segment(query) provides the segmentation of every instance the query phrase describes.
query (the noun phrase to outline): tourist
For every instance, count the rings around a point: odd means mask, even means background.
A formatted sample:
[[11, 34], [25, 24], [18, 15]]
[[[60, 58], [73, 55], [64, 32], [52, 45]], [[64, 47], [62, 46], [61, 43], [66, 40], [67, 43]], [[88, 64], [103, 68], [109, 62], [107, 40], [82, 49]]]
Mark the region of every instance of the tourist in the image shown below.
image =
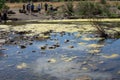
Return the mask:
[[2, 15], [0, 11], [0, 22], [2, 22]]
[[48, 4], [46, 2], [44, 5], [45, 9], [46, 12], [48, 9]]
[[34, 4], [32, 2], [31, 8], [31, 12], [34, 12]]
[[40, 14], [41, 9], [41, 5], [39, 3], [37, 9]]
[[25, 4], [23, 4], [23, 11], [25, 11]]
[[30, 7], [31, 7], [29, 2], [27, 5], [27, 12], [30, 13]]
[[4, 11], [3, 14], [2, 18], [3, 18], [5, 24], [7, 21], [7, 11]]

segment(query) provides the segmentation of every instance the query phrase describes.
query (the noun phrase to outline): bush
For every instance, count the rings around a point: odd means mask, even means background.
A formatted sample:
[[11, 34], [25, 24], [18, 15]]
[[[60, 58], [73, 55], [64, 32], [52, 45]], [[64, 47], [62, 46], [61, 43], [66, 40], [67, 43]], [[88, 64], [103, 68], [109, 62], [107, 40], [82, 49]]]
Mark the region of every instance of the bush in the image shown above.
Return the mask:
[[78, 3], [78, 4], [76, 8], [77, 15], [83, 15], [83, 17], [87, 18], [85, 17], [89, 18], [87, 17], [92, 18], [99, 16], [108, 16], [110, 14], [109, 7], [105, 5], [103, 5], [99, 3], [86, 2], [82, 2]]
[[10, 7], [6, 5], [5, 6], [4, 4], [3, 9], [8, 10], [10, 9]]
[[119, 11], [120, 10], [120, 6], [118, 6]]
[[106, 0], [100, 0], [101, 5], [102, 4], [106, 4]]
[[62, 8], [63, 13], [67, 16], [73, 16], [74, 14], [74, 7], [73, 2], [67, 2]]

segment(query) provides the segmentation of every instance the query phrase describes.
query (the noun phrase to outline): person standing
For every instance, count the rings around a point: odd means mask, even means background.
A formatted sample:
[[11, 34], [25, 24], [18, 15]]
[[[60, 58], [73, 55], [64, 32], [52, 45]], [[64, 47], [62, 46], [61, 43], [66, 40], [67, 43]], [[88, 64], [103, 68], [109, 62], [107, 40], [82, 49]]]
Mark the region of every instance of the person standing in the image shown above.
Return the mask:
[[28, 3], [27, 6], [27, 12], [30, 13], [30, 9], [31, 9], [30, 3]]
[[3, 17], [2, 15], [5, 25], [7, 21], [7, 11], [4, 11], [3, 13]]
[[39, 3], [37, 9], [40, 14], [41, 9], [41, 5]]
[[23, 4], [23, 11], [25, 11], [25, 4]]
[[46, 12], [48, 9], [48, 4], [46, 2], [44, 5], [45, 9]]
[[34, 12], [34, 4], [32, 2], [31, 8], [31, 12]]
[[2, 15], [0, 11], [0, 22], [2, 22]]

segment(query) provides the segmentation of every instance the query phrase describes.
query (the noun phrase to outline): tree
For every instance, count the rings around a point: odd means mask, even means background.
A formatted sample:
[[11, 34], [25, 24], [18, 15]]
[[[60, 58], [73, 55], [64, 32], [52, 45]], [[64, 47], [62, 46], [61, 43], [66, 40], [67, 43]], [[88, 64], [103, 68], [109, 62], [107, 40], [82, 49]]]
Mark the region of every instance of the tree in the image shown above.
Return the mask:
[[5, 3], [5, 0], [0, 0], [0, 11], [2, 9]]

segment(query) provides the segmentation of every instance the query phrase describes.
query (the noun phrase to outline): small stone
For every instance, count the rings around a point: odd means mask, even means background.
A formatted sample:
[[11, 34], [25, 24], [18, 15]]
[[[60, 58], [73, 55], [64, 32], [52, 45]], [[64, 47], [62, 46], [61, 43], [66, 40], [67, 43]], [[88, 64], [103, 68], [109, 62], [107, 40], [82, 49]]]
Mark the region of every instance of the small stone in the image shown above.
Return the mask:
[[82, 70], [88, 70], [88, 68], [84, 67], [83, 66]]
[[47, 61], [50, 63], [55, 63], [56, 61], [56, 59], [52, 59], [54, 58], [50, 59]]
[[51, 47], [47, 47], [50, 49], [55, 49], [55, 46], [49, 46]]
[[74, 48], [74, 46], [69, 46], [69, 48]]
[[22, 49], [26, 48], [26, 46], [24, 45], [20, 45], [21, 50]]
[[65, 43], [69, 42], [69, 40], [65, 40]]
[[46, 52], [41, 51], [41, 54], [46, 54]]
[[28, 44], [30, 45], [34, 44], [32, 43], [32, 42]]
[[61, 46], [59, 44], [55, 44], [52, 46], [59, 47]]
[[19, 54], [22, 52], [18, 51], [15, 53]]
[[102, 64], [105, 62], [103, 61], [98, 62], [101, 64]]
[[77, 80], [92, 80], [92, 78], [86, 75], [85, 76], [81, 76], [81, 77], [74, 79]]
[[15, 67], [18, 69], [23, 69], [28, 67], [26, 63], [22, 63], [18, 65]]
[[36, 52], [34, 49], [32, 52]]
[[47, 47], [46, 46], [42, 46], [41, 49], [41, 50], [45, 50]]

